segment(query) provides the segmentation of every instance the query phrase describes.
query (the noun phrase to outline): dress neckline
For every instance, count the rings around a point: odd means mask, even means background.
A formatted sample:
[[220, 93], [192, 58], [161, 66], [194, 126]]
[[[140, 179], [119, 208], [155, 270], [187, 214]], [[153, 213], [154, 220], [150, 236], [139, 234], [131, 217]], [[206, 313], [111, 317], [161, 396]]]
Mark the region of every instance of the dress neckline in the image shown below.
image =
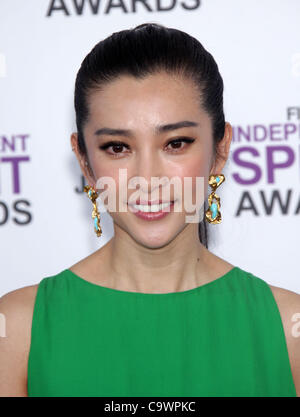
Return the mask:
[[70, 277], [75, 278], [79, 282], [96, 290], [107, 292], [112, 294], [116, 294], [132, 296], [141, 297], [154, 297], [161, 298], [184, 295], [193, 294], [198, 292], [205, 288], [210, 287], [222, 282], [228, 278], [241, 268], [234, 266], [233, 268], [220, 277], [213, 280], [209, 282], [188, 290], [182, 291], [163, 293], [148, 293], [128, 291], [111, 288], [99, 285], [89, 281], [81, 277], [69, 269], [65, 269], [62, 273], [67, 273]]

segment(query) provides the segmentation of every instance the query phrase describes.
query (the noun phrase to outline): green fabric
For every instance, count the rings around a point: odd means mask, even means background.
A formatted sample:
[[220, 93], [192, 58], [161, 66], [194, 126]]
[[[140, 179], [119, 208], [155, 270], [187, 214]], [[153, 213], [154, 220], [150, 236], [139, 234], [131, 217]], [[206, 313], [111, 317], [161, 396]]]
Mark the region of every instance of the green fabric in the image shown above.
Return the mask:
[[89, 282], [67, 269], [56, 275], [46, 277], [40, 281], [34, 307], [28, 367], [28, 396], [88, 396], [101, 397], [118, 396], [127, 397], [198, 396], [296, 396], [284, 332], [278, 307], [269, 286], [265, 281], [238, 267], [214, 281], [187, 291], [161, 294], [137, 293], [107, 288]]

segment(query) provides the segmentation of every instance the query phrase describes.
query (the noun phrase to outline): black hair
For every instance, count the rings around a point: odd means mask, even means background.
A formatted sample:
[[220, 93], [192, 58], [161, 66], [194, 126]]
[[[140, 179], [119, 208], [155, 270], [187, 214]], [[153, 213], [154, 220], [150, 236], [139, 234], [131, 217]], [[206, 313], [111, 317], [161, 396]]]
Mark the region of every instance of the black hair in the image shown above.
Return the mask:
[[[186, 33], [174, 28], [169, 28], [157, 23], [143, 23], [134, 28], [113, 33], [108, 37], [96, 44], [84, 59], [76, 76], [74, 99], [78, 140], [78, 148], [81, 154], [88, 158], [83, 133], [83, 127], [87, 123], [89, 115], [88, 96], [94, 90], [101, 90], [102, 86], [116, 79], [122, 75], [129, 75], [139, 79], [161, 71], [187, 78], [193, 80], [199, 96], [199, 104], [208, 114], [212, 123], [213, 139], [213, 148], [214, 158], [221, 157], [218, 152], [218, 144], [223, 138], [225, 131], [225, 121], [223, 109], [223, 81], [214, 58], [202, 45], [197, 39]], [[207, 226], [205, 218], [203, 218], [198, 227], [200, 242], [208, 249]], [[209, 204], [205, 201], [204, 208], [204, 216]]]

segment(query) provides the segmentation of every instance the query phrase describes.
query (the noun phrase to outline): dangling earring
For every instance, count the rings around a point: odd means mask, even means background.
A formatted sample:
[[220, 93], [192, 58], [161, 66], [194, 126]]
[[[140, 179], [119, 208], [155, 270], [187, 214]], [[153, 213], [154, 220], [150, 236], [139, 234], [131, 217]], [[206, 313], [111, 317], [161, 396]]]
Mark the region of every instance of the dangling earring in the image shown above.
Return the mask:
[[[220, 202], [220, 198], [215, 192], [216, 188], [220, 185], [225, 181], [225, 175], [221, 174], [216, 176], [214, 175], [210, 175], [209, 178], [209, 184], [212, 189], [212, 191], [208, 197], [209, 208], [208, 209], [205, 214], [206, 214], [206, 220], [210, 223], [214, 224], [218, 224], [221, 223], [222, 218], [221, 217], [220, 206], [221, 206]], [[216, 200], [216, 202], [213, 202], [214, 197]]]
[[99, 194], [98, 193], [93, 187], [89, 186], [84, 186], [84, 191], [85, 191], [92, 202], [93, 204], [92, 218], [94, 219], [94, 230], [98, 237], [100, 237], [102, 233], [102, 230], [100, 224], [100, 214], [99, 214], [96, 202], [96, 200]]

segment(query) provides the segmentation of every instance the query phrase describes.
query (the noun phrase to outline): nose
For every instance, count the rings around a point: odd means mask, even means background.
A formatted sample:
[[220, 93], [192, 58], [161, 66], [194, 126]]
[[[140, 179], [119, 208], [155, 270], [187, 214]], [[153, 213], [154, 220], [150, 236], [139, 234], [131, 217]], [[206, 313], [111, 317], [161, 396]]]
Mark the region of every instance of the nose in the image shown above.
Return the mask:
[[[163, 170], [163, 163], [160, 158], [157, 152], [153, 151], [149, 148], [144, 148], [137, 158], [136, 164], [136, 174], [139, 178], [139, 185], [140, 192], [144, 194], [146, 198], [158, 188], [159, 188], [158, 180], [164, 175]], [[152, 187], [151, 184], [151, 178], [155, 177], [159, 177], [156, 181], [152, 180]]]

